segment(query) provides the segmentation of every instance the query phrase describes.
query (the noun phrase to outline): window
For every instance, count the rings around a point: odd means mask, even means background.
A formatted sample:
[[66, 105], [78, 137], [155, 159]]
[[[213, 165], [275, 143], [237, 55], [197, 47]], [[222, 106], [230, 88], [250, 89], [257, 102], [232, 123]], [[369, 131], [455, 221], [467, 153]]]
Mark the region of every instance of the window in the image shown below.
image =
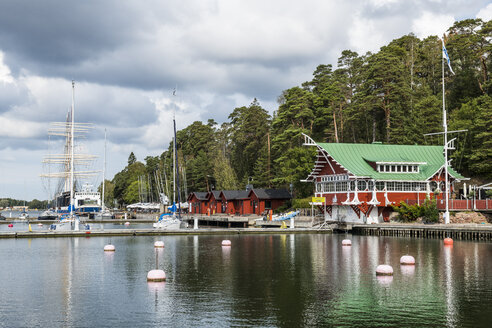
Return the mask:
[[265, 209], [271, 209], [271, 201], [269, 200], [265, 200]]
[[391, 164], [378, 164], [377, 167], [378, 172], [385, 173], [418, 173], [419, 171], [419, 167], [418, 165], [410, 164], [401, 164], [395, 165]]

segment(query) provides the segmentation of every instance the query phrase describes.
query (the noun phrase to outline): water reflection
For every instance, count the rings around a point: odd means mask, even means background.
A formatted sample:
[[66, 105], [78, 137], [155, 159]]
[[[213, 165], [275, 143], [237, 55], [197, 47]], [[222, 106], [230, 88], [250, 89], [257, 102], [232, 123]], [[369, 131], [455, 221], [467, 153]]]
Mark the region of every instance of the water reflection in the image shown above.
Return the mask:
[[[486, 309], [492, 304], [491, 262], [492, 244], [482, 243], [455, 242], [454, 248], [445, 248], [439, 240], [352, 236], [352, 247], [341, 247], [345, 235], [309, 235], [164, 236], [165, 248], [156, 250], [153, 246], [156, 237], [113, 237], [111, 241], [116, 247], [116, 253], [102, 252], [108, 238], [75, 238], [0, 240], [0, 281], [2, 285], [0, 296], [0, 322], [8, 327], [23, 326], [79, 326], [115, 326], [123, 324], [131, 326], [338, 326], [355, 327], [396, 326], [400, 327], [441, 326], [472, 327], [487, 326], [492, 316]], [[147, 272], [156, 267], [156, 253], [160, 269], [164, 270], [168, 279], [166, 283], [147, 283]], [[383, 262], [395, 268], [394, 277], [375, 277], [375, 268]], [[416, 266], [400, 266], [399, 259], [405, 253], [411, 253], [416, 260]], [[234, 247], [224, 248], [220, 246], [222, 239], [230, 239]]]
[[400, 267], [402, 275], [406, 276], [410, 276], [414, 275], [415, 271], [415, 265], [400, 265]]
[[453, 268], [452, 267], [453, 264], [451, 255], [453, 249], [453, 245], [444, 245], [443, 248], [444, 260], [445, 282], [445, 293], [447, 309], [447, 313], [446, 318], [448, 327], [456, 327], [456, 318], [455, 297], [453, 288], [454, 288], [452, 273]]
[[388, 287], [393, 281], [393, 276], [376, 276], [376, 278], [378, 282], [381, 286]]

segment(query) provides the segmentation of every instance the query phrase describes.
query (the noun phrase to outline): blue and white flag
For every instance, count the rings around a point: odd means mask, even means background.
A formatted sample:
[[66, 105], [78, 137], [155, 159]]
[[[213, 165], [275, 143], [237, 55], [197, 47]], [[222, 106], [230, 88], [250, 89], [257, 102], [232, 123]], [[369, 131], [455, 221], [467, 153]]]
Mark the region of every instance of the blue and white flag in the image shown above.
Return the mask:
[[445, 49], [443, 38], [442, 41], [442, 48], [443, 58], [447, 60], [447, 63], [450, 70], [453, 75], [455, 75], [455, 74], [450, 64], [450, 59], [447, 52], [446, 47]]

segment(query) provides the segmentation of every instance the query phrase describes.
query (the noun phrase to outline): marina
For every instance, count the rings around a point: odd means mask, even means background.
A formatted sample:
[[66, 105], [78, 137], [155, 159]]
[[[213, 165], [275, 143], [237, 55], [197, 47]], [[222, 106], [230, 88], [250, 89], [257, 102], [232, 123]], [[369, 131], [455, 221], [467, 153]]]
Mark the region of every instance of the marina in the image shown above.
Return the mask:
[[[491, 267], [488, 258], [492, 248], [491, 243], [458, 241], [451, 247], [444, 246], [442, 240], [336, 234], [273, 234], [264, 230], [262, 234], [245, 234], [223, 230], [221, 235], [104, 236], [100, 238], [36, 238], [0, 239], [0, 260], [4, 264], [0, 274], [3, 288], [0, 297], [0, 317], [5, 327], [42, 326], [78, 327], [83, 326], [111, 327], [118, 325], [147, 327], [152, 326], [228, 327], [233, 326], [281, 327], [320, 325], [324, 326], [369, 327], [395, 326], [402, 327], [446, 326], [451, 327], [486, 327], [492, 318], [490, 312], [482, 310], [480, 304], [492, 303]], [[166, 272], [166, 282], [146, 282], [147, 273], [156, 267], [156, 251], [160, 268]], [[394, 276], [375, 276], [376, 267], [383, 263], [392, 265]], [[412, 254], [416, 261], [414, 266], [400, 266], [399, 259], [404, 254]], [[106, 244], [114, 245], [115, 252], [103, 252]], [[223, 239], [231, 240], [231, 247], [220, 246]], [[342, 246], [342, 239], [351, 238], [351, 246]], [[163, 241], [164, 248], [154, 248], [155, 241]]]

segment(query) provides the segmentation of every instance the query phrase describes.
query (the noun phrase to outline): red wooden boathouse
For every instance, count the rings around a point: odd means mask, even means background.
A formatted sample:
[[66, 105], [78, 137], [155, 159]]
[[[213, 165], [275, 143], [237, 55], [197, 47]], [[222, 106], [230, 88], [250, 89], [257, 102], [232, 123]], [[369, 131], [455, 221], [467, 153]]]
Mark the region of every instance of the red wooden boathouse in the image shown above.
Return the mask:
[[[326, 197], [326, 209], [325, 218], [349, 222], [376, 223], [389, 220], [389, 214], [392, 210], [391, 205], [398, 204], [402, 201], [409, 203], [422, 203], [427, 197], [441, 200], [445, 195], [445, 183], [443, 146], [397, 145], [389, 145], [380, 143], [366, 144], [331, 143], [317, 143], [305, 134], [305, 145], [317, 147], [317, 156], [312, 171], [304, 181], [314, 183], [316, 197]], [[451, 194], [455, 182], [466, 179], [448, 166], [448, 176]], [[324, 206], [319, 207], [324, 210]]]

